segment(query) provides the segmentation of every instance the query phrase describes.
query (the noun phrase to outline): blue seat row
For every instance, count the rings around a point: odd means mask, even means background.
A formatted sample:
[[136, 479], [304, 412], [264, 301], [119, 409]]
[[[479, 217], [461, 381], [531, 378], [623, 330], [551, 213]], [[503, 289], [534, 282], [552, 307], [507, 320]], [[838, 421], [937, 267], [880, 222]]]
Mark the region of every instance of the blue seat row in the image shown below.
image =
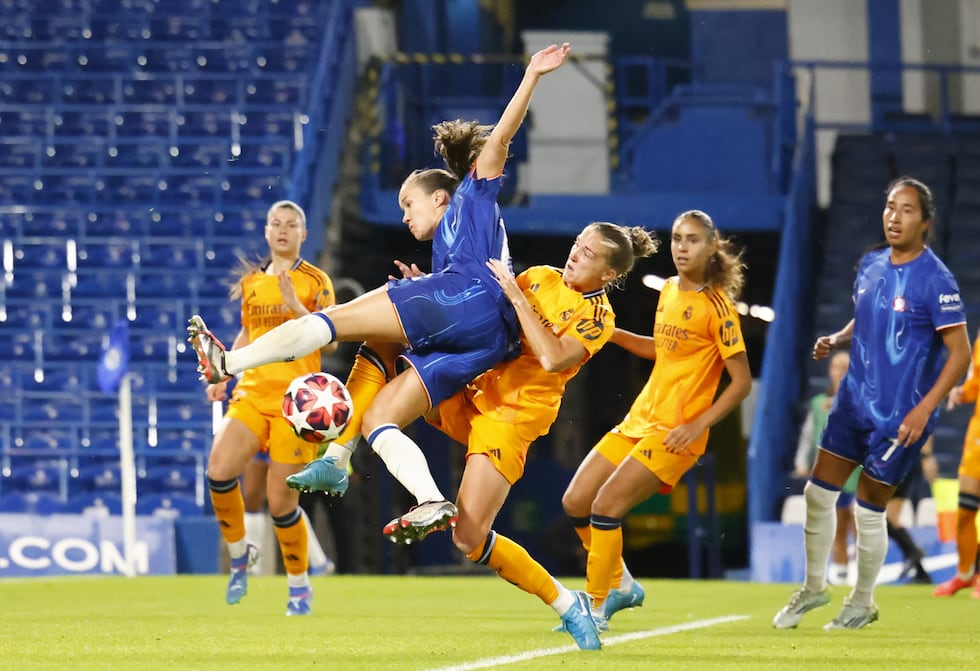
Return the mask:
[[200, 238], [207, 248], [212, 240], [220, 244], [255, 240], [261, 242], [266, 212], [269, 202], [227, 204], [224, 209], [204, 211], [187, 208], [176, 204], [151, 209], [137, 206], [108, 205], [86, 208], [76, 204], [61, 205], [44, 204], [27, 208], [20, 206], [0, 206], [0, 235], [15, 244], [25, 237], [51, 237], [77, 240], [83, 246], [87, 238], [113, 237], [142, 238], [147, 237]]
[[[0, 512], [45, 515], [62, 513], [94, 515], [122, 514], [122, 505], [121, 496], [118, 492], [110, 491], [88, 492], [75, 495], [65, 500], [59, 495], [43, 491], [15, 491], [0, 495]], [[210, 500], [199, 504], [198, 497], [180, 492], [158, 492], [160, 493], [138, 494], [136, 505], [136, 515], [142, 515], [173, 518], [206, 514], [210, 513]]]
[[51, 72], [31, 73], [7, 72], [0, 84], [0, 104], [87, 105], [165, 105], [179, 108], [198, 105], [206, 105], [246, 110], [266, 108], [273, 105], [304, 108], [308, 101], [310, 80], [306, 73], [276, 73], [258, 72], [246, 77], [236, 74], [217, 72]]

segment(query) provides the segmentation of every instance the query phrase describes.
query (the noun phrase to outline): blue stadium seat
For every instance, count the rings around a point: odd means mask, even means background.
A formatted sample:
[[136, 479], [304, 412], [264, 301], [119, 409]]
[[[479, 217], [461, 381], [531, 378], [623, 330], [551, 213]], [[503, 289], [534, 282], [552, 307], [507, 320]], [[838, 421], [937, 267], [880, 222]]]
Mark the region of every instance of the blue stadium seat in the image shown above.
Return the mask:
[[242, 124], [240, 129], [243, 139], [243, 143], [250, 141], [260, 141], [267, 136], [278, 136], [284, 138], [292, 138], [296, 127], [299, 122], [299, 111], [270, 111], [250, 113], [246, 117], [246, 122]]
[[0, 126], [6, 137], [21, 136], [31, 138], [48, 136], [52, 129], [52, 118], [49, 111], [42, 107], [26, 106], [0, 111]]
[[[145, 269], [137, 275], [136, 292], [138, 297], [169, 298], [189, 298], [194, 294], [196, 287], [196, 277], [182, 273], [178, 274], [171, 271], [159, 272], [150, 272]], [[174, 267], [183, 267], [181, 264]]]
[[39, 208], [33, 212], [29, 212], [23, 215], [25, 222], [25, 228], [30, 231], [30, 235], [45, 236], [55, 236], [65, 238], [76, 238], [81, 235], [85, 225], [83, 213], [74, 208], [43, 210]]
[[5, 492], [0, 498], [0, 512], [11, 513], [19, 513], [39, 515], [48, 515], [63, 512], [65, 505], [58, 494], [41, 491], [19, 491], [15, 492]]
[[203, 139], [196, 141], [183, 141], [177, 144], [176, 156], [172, 151], [170, 155], [170, 164], [175, 167], [184, 168], [224, 168], [232, 158], [230, 138]]
[[66, 512], [99, 517], [122, 514], [122, 503], [120, 494], [104, 492], [89, 492], [76, 495], [69, 498], [65, 507]]
[[156, 333], [151, 335], [142, 335], [132, 342], [130, 351], [131, 361], [167, 361], [175, 349], [178, 336], [174, 333], [165, 334]]
[[43, 329], [49, 327], [51, 322], [51, 308], [47, 305], [39, 305], [33, 302], [25, 304], [8, 303], [5, 307], [5, 317], [0, 323], [0, 327], [19, 330], [34, 329]]
[[193, 495], [196, 490], [199, 475], [196, 467], [189, 465], [168, 465], [166, 466], [155, 466], [147, 468], [145, 477], [140, 480], [140, 491], [148, 493], [181, 493]]
[[116, 102], [116, 91], [117, 83], [114, 77], [106, 75], [96, 76], [72, 73], [62, 76], [62, 92], [63, 102], [71, 104], [102, 105]]
[[[80, 300], [73, 300], [70, 306], [70, 312], [66, 313], [62, 310], [61, 314], [53, 316], [52, 323], [53, 328], [78, 328], [99, 331], [108, 331], [116, 321], [119, 311], [117, 306], [113, 303], [100, 300], [94, 303], [88, 303]], [[71, 317], [66, 321], [64, 317]]]
[[82, 399], [77, 396], [65, 393], [52, 393], [50, 394], [32, 394], [30, 398], [25, 398], [23, 410], [23, 420], [30, 422], [71, 423], [78, 423], [82, 421], [84, 413]]
[[193, 495], [177, 492], [161, 493], [142, 494], [137, 498], [136, 511], [138, 515], [145, 515], [170, 518], [185, 516], [197, 516], [203, 514], [202, 506], [198, 505]]
[[106, 268], [112, 268], [122, 270], [132, 268], [140, 263], [139, 247], [133, 241], [113, 241], [111, 242], [88, 242], [81, 246], [78, 251], [79, 268], [83, 270], [89, 268], [101, 269]]
[[107, 107], [99, 106], [85, 107], [81, 105], [69, 108], [56, 108], [52, 121], [55, 134], [60, 137], [106, 138], [110, 136], [110, 130], [114, 128], [114, 123], [111, 113]]
[[209, 107], [201, 107], [182, 111], [176, 115], [175, 122], [177, 127], [178, 137], [217, 137], [230, 138], [233, 124], [238, 122], [233, 119], [233, 113], [231, 109], [219, 110]]
[[165, 134], [163, 137], [149, 138], [120, 138], [108, 144], [104, 162], [107, 169], [114, 170], [123, 170], [132, 168], [153, 170], [162, 168], [168, 163], [169, 143]]
[[118, 463], [107, 463], [98, 465], [81, 467], [77, 477], [73, 478], [71, 485], [73, 493], [81, 493], [102, 492], [115, 493], [120, 491], [121, 485], [121, 475]]
[[242, 77], [224, 73], [220, 74], [215, 73], [185, 78], [182, 90], [184, 103], [190, 105], [203, 105], [221, 106], [233, 105], [240, 108], [244, 101]]
[[15, 267], [13, 281], [4, 287], [4, 293], [10, 298], [30, 298], [58, 300], [62, 297], [65, 280], [65, 273], [63, 269], [58, 267], [48, 268]]
[[136, 238], [146, 235], [148, 231], [150, 214], [145, 207], [105, 207], [91, 210], [86, 214], [85, 233], [89, 236], [116, 237], [122, 236]]
[[21, 426], [17, 440], [17, 446], [34, 451], [47, 450], [68, 452], [77, 451], [79, 445], [77, 431], [74, 427], [70, 428], [52, 428], [50, 424], [44, 423], [40, 425], [34, 424], [25, 424]]
[[33, 463], [22, 457], [17, 464], [11, 467], [10, 474], [3, 477], [0, 483], [0, 491], [25, 491], [58, 493], [67, 482], [67, 460], [55, 464], [48, 458], [36, 458]]
[[153, 75], [141, 73], [139, 76], [115, 75], [119, 82], [119, 92], [122, 100], [117, 101], [126, 104], [151, 105], [163, 105], [172, 106], [177, 104], [178, 98], [177, 79], [172, 75]]
[[37, 142], [27, 138], [5, 140], [0, 143], [0, 169], [34, 169], [40, 166], [42, 153]]
[[72, 333], [60, 332], [51, 332], [44, 338], [42, 346], [43, 360], [49, 363], [86, 360], [95, 361], [101, 356], [103, 334], [85, 331]]
[[51, 238], [51, 242], [23, 244], [14, 246], [14, 253], [13, 266], [15, 275], [18, 270], [24, 268], [35, 268], [66, 269], [66, 254], [65, 245], [59, 241]]
[[127, 280], [132, 274], [121, 269], [101, 272], [79, 272], [77, 276], [77, 285], [71, 290], [72, 297], [91, 298], [100, 297], [126, 300]]

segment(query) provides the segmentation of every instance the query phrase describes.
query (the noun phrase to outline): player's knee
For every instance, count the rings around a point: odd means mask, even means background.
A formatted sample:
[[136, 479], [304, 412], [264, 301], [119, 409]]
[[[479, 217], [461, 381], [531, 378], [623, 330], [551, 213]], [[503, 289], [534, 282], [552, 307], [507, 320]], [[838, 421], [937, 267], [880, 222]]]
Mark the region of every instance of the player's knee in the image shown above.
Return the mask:
[[456, 548], [466, 555], [469, 556], [482, 547], [490, 531], [489, 526], [469, 524], [462, 520], [459, 520], [453, 530], [452, 539]]
[[570, 485], [565, 491], [562, 497], [561, 501], [563, 509], [566, 515], [570, 517], [587, 517], [590, 512], [590, 504], [593, 502], [588, 497], [584, 496]]
[[835, 508], [840, 491], [827, 488], [810, 480], [804, 487], [804, 496], [808, 509], [812, 511], [826, 511]]

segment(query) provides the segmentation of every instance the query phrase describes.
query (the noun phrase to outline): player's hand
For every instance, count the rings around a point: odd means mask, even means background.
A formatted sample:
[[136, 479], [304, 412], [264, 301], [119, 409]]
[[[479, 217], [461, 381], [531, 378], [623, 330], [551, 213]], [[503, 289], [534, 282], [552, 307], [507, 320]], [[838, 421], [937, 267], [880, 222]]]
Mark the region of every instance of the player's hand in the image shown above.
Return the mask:
[[282, 295], [284, 304], [295, 314], [303, 314], [307, 311], [297, 296], [293, 282], [288, 271], [282, 271], [277, 276], [279, 288]]
[[570, 52], [570, 44], [566, 42], [560, 46], [553, 44], [539, 51], [533, 55], [527, 67], [527, 71], [542, 75], [555, 70], [565, 62]]
[[952, 410], [959, 406], [963, 401], [963, 387], [961, 385], [953, 388], [950, 392], [947, 398], [946, 410]]
[[697, 420], [689, 423], [679, 425], [670, 430], [663, 442], [668, 452], [679, 454], [687, 450], [691, 443], [703, 433], [704, 429]]
[[226, 392], [227, 388], [228, 380], [224, 380], [217, 383], [207, 385], [205, 392], [207, 399], [212, 402], [226, 400], [227, 396]]
[[921, 438], [928, 420], [931, 413], [926, 411], [921, 405], [916, 405], [905, 417], [899, 427], [897, 438], [899, 445], [906, 447], [916, 442]]
[[407, 279], [423, 276], [425, 273], [414, 263], [408, 265], [396, 259], [393, 262], [401, 273], [401, 277], [400, 278], [390, 274], [388, 276], [388, 280]]
[[507, 298], [513, 303], [519, 300], [523, 297], [523, 293], [507, 266], [497, 259], [491, 259], [486, 262], [487, 267], [492, 271], [497, 281]]
[[836, 346], [836, 336], [831, 335], [818, 337], [814, 345], [812, 353], [812, 358], [815, 360], [821, 360], [827, 358]]

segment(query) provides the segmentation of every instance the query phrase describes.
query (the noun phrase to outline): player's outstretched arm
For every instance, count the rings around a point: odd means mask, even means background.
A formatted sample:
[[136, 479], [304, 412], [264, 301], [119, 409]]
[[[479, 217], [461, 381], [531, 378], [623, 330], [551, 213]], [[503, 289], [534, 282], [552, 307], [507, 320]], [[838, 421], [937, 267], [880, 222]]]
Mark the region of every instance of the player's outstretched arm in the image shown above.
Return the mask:
[[509, 150], [509, 146], [524, 120], [533, 92], [541, 76], [558, 68], [566, 61], [570, 50], [570, 43], [564, 43], [560, 46], [553, 44], [534, 54], [526, 68], [524, 76], [518, 88], [512, 97], [490, 135], [477, 160], [477, 175], [484, 178], [494, 177], [502, 173]]

